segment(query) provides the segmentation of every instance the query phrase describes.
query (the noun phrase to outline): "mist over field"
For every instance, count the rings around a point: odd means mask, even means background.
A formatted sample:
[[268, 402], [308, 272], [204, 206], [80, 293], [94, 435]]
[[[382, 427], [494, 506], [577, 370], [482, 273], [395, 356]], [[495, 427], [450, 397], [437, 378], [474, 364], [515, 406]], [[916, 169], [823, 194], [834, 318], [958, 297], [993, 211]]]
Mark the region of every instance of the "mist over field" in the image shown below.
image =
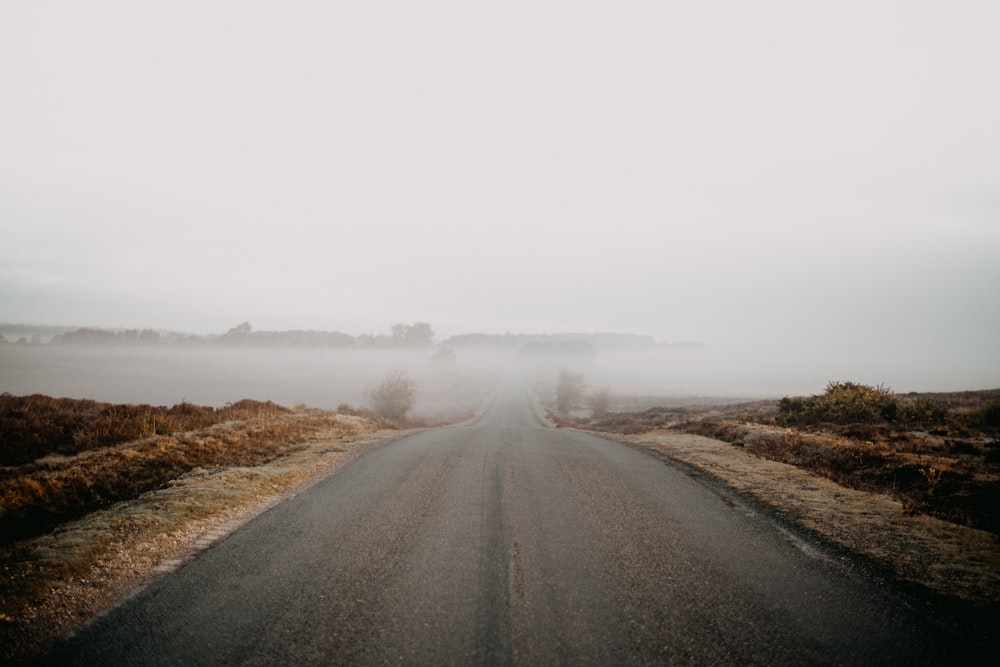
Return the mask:
[[359, 351], [282, 349], [72, 348], [48, 349], [41, 347], [5, 346], [0, 352], [0, 391], [16, 394], [41, 393], [59, 397], [86, 398], [111, 402], [171, 405], [185, 401], [202, 405], [220, 406], [246, 398], [269, 400], [288, 406], [300, 404], [332, 410], [344, 403], [359, 407], [366, 404], [365, 391], [393, 370], [404, 370], [419, 384], [415, 413], [424, 416], [441, 416], [475, 406], [493, 379], [494, 362], [480, 362], [457, 369], [430, 361], [430, 353], [407, 351]]
[[[1000, 39], [1000, 3], [985, 0], [909, 3], [892, 0], [602, 3], [558, 0], [488, 4], [451, 1], [358, 3], [150, 2], [2, 2], [0, 18], [0, 323], [216, 332], [248, 319], [259, 329], [378, 332], [398, 321], [428, 320], [439, 342], [465, 332], [546, 334], [613, 331], [649, 336], [659, 342], [698, 341], [701, 349], [661, 349], [647, 355], [605, 351], [581, 369], [588, 382], [620, 392], [694, 395], [811, 393], [835, 379], [888, 385], [901, 392], [1000, 387], [1000, 224]], [[353, 401], [391, 365], [405, 366], [425, 385], [513, 366], [509, 359], [463, 351], [448, 373], [421, 356], [289, 351], [45, 351], [1, 348], [0, 388], [132, 401], [221, 403], [245, 396], [328, 406]]]
[[217, 407], [245, 398], [331, 409], [343, 404], [366, 406], [366, 391], [391, 372], [401, 369], [417, 383], [417, 395], [413, 415], [424, 418], [448, 418], [475, 409], [498, 380], [511, 377], [551, 384], [564, 368], [580, 373], [589, 389], [609, 389], [612, 409], [626, 409], [644, 405], [707, 401], [720, 402], [820, 393], [831, 379], [888, 385], [897, 391], [955, 391], [1000, 386], [991, 366], [960, 368], [925, 359], [920, 363], [888, 360], [883, 363], [845, 358], [785, 356], [780, 363], [739, 350], [716, 350], [699, 345], [655, 346], [648, 349], [606, 349], [584, 356], [524, 355], [522, 349], [454, 348], [454, 359], [435, 357], [442, 345], [417, 349], [319, 349], [284, 347], [174, 346], [37, 344], [0, 344], [0, 391], [18, 395], [38, 393], [59, 397], [84, 398], [117, 403], [144, 403], [169, 406], [184, 401]]

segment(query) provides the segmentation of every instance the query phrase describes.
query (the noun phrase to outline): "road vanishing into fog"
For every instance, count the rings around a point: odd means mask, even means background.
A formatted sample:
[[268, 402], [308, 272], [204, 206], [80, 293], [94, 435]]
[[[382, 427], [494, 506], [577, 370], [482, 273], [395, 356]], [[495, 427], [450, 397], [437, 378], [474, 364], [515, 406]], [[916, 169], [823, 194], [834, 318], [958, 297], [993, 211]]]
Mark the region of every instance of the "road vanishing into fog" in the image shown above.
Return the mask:
[[534, 665], [699, 664], [710, 665], [943, 664], [961, 661], [947, 623], [842, 557], [807, 542], [734, 496], [646, 453], [590, 435], [542, 426], [523, 387], [501, 390], [487, 412], [472, 425], [426, 431], [365, 454], [309, 490], [273, 508], [168, 576], [163, 576], [56, 647], [44, 663], [64, 665], [331, 665], [335, 664]]

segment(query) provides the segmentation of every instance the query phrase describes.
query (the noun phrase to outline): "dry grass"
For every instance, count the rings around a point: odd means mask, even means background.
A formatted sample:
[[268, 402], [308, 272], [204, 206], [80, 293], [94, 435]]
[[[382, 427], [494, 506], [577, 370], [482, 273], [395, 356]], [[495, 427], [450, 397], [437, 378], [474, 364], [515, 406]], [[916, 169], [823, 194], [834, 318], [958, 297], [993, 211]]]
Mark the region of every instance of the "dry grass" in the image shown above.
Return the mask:
[[[193, 469], [260, 465], [288, 453], [321, 428], [329, 428], [336, 418], [334, 414], [317, 411], [294, 412], [267, 402], [243, 401], [219, 410], [183, 404], [170, 409], [147, 406], [109, 405], [34, 396], [23, 399], [18, 406], [16, 397], [4, 396], [9, 411], [0, 414], [0, 423], [9, 440], [30, 424], [39, 424], [29, 461], [0, 468], [0, 547], [53, 530], [61, 524], [160, 487]], [[65, 443], [65, 427], [46, 429], [46, 425], [76, 423], [72, 447]], [[170, 435], [157, 434], [157, 429], [167, 423], [171, 426], [161, 428]], [[40, 439], [39, 433], [53, 436], [48, 440]], [[194, 425], [198, 430], [181, 430]]]
[[[24, 411], [34, 419], [61, 422], [53, 406], [63, 405], [74, 420], [83, 412], [91, 414], [98, 425], [114, 414], [127, 421], [135, 416], [183, 411], [203, 427], [167, 435], [150, 435], [111, 446], [87, 448], [73, 454], [52, 453], [54, 447], [38, 446], [39, 460], [2, 468], [0, 490], [0, 663], [26, 659], [60, 634], [79, 624], [147, 577], [166, 558], [179, 558], [203, 537], [217, 533], [221, 525], [260, 510], [260, 502], [337, 467], [351, 457], [399, 433], [384, 430], [385, 424], [366, 417], [247, 401], [219, 410], [183, 404], [180, 408], [146, 410], [146, 406], [114, 406], [26, 396], [24, 407], [14, 411], [14, 420], [25, 421]], [[365, 440], [377, 431], [386, 435]], [[9, 407], [15, 397], [4, 396]], [[63, 423], [73, 420], [63, 414]]]
[[734, 405], [655, 408], [633, 413], [612, 413], [600, 419], [574, 422], [595, 430], [631, 435], [665, 428], [714, 438], [746, 449], [757, 456], [803, 468], [852, 489], [887, 495], [901, 502], [907, 510], [1000, 534], [1000, 426], [991, 414], [1000, 399], [1000, 391], [895, 396], [890, 390], [833, 382], [827, 394], [808, 398]]
[[43, 395], [17, 396], [5, 393], [0, 395], [0, 466], [9, 467], [29, 463], [47, 454], [71, 455], [147, 437], [195, 430], [221, 423], [288, 414], [291, 410], [272, 403], [245, 399], [221, 408], [204, 407], [184, 402], [169, 408], [142, 404], [111, 404], [94, 401], [51, 397]]
[[754, 455], [799, 467], [832, 480], [845, 487], [888, 496], [898, 501], [910, 512], [926, 514], [962, 525], [1000, 534], [1000, 444], [996, 433], [964, 432], [945, 435], [884, 425], [822, 425], [794, 428], [716, 419], [689, 421], [675, 426], [675, 430], [709, 436], [746, 449]]
[[[904, 581], [995, 609], [1000, 601], [1000, 425], [997, 421], [1000, 390], [896, 396], [883, 388], [861, 388], [862, 401], [852, 405], [841, 392], [825, 400], [762, 401], [728, 406], [676, 406], [610, 413], [598, 419], [568, 418], [553, 411], [549, 416], [560, 424], [597, 431], [699, 468], [768, 505], [787, 518], [895, 572]], [[817, 416], [844, 415], [841, 421], [821, 421]]]

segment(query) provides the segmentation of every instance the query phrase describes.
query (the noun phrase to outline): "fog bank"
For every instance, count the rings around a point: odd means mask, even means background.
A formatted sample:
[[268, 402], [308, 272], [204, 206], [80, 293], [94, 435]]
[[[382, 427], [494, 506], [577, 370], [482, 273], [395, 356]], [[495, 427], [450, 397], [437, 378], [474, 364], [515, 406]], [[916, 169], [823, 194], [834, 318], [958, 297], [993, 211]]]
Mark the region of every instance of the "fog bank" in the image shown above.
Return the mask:
[[587, 386], [609, 388], [614, 396], [660, 397], [672, 401], [703, 397], [734, 400], [820, 393], [829, 380], [844, 380], [889, 386], [897, 391], [954, 391], [1000, 387], [995, 367], [959, 368], [935, 363], [932, 357], [917, 363], [854, 361], [847, 357], [833, 362], [819, 358], [790, 357], [779, 362], [737, 350], [691, 349], [659, 349], [639, 351], [601, 351], [589, 358], [525, 358], [510, 350], [458, 349], [454, 361], [432, 360], [434, 350], [312, 350], [296, 349], [91, 347], [0, 344], [0, 391], [19, 395], [35, 393], [112, 402], [172, 405], [183, 401], [218, 406], [245, 398], [274, 401], [287, 406], [301, 404], [333, 410], [340, 404], [364, 405], [366, 389], [394, 370], [403, 369], [418, 383], [416, 415], [431, 416], [467, 409], [482, 396], [482, 388], [498, 377], [514, 374], [527, 380], [553, 381], [564, 367], [582, 373]]

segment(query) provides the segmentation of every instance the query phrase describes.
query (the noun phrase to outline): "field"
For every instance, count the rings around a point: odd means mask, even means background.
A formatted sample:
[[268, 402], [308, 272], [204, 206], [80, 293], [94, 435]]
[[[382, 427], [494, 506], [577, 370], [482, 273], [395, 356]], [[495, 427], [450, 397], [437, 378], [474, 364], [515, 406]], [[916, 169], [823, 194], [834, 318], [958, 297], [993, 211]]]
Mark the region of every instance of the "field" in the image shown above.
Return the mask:
[[496, 362], [463, 352], [453, 364], [436, 362], [429, 350], [358, 350], [275, 348], [188, 348], [181, 346], [151, 347], [97, 347], [54, 345], [0, 345], [0, 391], [16, 395], [40, 394], [122, 404], [172, 405], [187, 403], [220, 408], [235, 400], [247, 397], [287, 406], [302, 405], [334, 411], [340, 404], [364, 405], [366, 389], [394, 370], [405, 370], [419, 385], [413, 415], [429, 421], [447, 420], [475, 406], [483, 379], [495, 371]]

